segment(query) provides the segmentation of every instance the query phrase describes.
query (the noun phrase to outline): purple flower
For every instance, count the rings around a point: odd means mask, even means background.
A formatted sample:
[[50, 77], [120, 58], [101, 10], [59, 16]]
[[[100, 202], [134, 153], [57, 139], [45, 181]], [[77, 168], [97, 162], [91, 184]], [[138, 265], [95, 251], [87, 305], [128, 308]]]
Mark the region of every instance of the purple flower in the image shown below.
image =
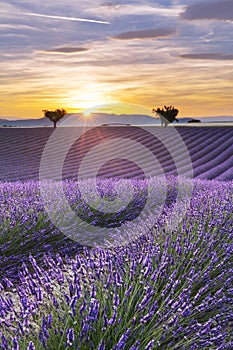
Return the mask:
[[98, 346], [97, 350], [105, 350], [105, 344], [104, 340], [101, 340], [101, 342]]
[[67, 344], [68, 346], [72, 346], [74, 342], [74, 330], [75, 329], [71, 328], [67, 330]]
[[27, 348], [27, 350], [36, 350], [36, 349], [33, 342], [31, 340]]
[[1, 337], [1, 342], [2, 340], [1, 346], [2, 346], [4, 350], [8, 350], [9, 349], [8, 344], [6, 337], [2, 334]]
[[131, 284], [130, 286], [125, 292], [125, 296], [127, 296], [127, 298], [130, 294], [133, 288], [133, 287]]
[[150, 350], [154, 348], [155, 341], [153, 340], [152, 340], [146, 345], [145, 350]]
[[19, 345], [18, 341], [16, 337], [14, 337], [13, 340], [13, 346], [12, 350], [19, 350]]
[[[77, 336], [77, 343], [91, 349], [123, 349], [128, 346], [131, 350], [161, 348], [172, 348], [177, 344], [182, 348], [198, 349], [205, 348], [232, 349], [231, 325], [233, 317], [233, 275], [232, 262], [233, 246], [232, 215], [233, 182], [224, 183], [195, 180], [193, 193], [190, 206], [178, 227], [172, 230], [169, 228], [171, 215], [173, 208], [167, 204], [162, 208], [162, 215], [156, 223], [151, 212], [152, 230], [147, 232], [143, 221], [135, 240], [124, 246], [112, 249], [84, 249], [80, 255], [75, 243], [66, 238], [58, 237], [58, 232], [44, 215], [43, 208], [35, 182], [0, 185], [0, 218], [5, 222], [9, 222], [0, 235], [7, 234], [7, 230], [22, 228], [23, 233], [17, 231], [20, 249], [16, 251], [14, 247], [14, 240], [9, 237], [6, 243], [0, 244], [1, 268], [0, 324], [3, 331], [0, 347], [4, 350], [16, 349], [31, 334], [38, 334], [35, 344], [40, 341], [43, 348], [50, 347], [50, 337], [63, 337], [62, 346], [74, 347]], [[78, 206], [78, 210], [89, 209], [76, 201], [77, 185], [72, 181], [65, 183], [66, 191], [74, 206]], [[111, 191], [115, 181], [110, 179], [106, 189], [101, 186], [102, 196]], [[168, 179], [169, 190], [173, 193], [177, 186], [175, 179]], [[65, 309], [72, 323], [63, 329]], [[132, 207], [136, 210], [140, 207], [141, 199], [138, 195]], [[143, 193], [146, 184], [142, 181], [136, 185]], [[159, 181], [152, 179], [152, 183], [155, 189], [160, 187]], [[102, 341], [96, 334], [97, 329], [101, 331]], [[27, 349], [35, 349], [34, 343], [30, 343]], [[141, 343], [133, 342], [140, 335]], [[155, 340], [149, 342], [152, 332]], [[90, 213], [93, 220], [100, 220]], [[28, 259], [28, 243], [31, 248]], [[50, 299], [52, 308], [47, 308]], [[129, 326], [131, 331], [128, 337]], [[156, 203], [156, 190], [154, 199]]]
[[132, 330], [129, 329], [128, 328], [124, 334], [123, 333], [119, 340], [117, 344], [114, 346], [113, 350], [121, 350], [125, 349], [127, 340], [130, 334], [130, 331]]

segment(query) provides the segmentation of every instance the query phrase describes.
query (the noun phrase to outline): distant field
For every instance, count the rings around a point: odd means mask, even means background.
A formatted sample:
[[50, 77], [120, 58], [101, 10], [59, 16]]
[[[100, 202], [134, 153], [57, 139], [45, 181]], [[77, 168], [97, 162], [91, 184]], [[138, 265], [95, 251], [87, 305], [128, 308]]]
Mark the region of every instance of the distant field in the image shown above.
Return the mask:
[[[194, 173], [194, 178], [207, 179], [215, 179], [221, 181], [233, 180], [233, 127], [227, 126], [218, 127], [216, 126], [207, 126], [202, 128], [190, 126], [184, 127], [176, 127], [189, 151], [193, 165]], [[53, 128], [0, 128], [0, 146], [1, 150], [0, 161], [0, 181], [14, 181], [21, 180], [38, 179], [40, 162], [43, 150], [49, 138], [53, 132]], [[63, 174], [64, 178], [76, 178], [80, 161], [88, 150], [103, 140], [112, 139], [116, 137], [121, 137], [130, 138], [141, 143], [150, 149], [154, 153], [161, 164], [166, 167], [168, 174], [174, 174], [175, 170], [172, 160], [167, 159], [168, 154], [160, 143], [156, 141], [154, 137], [145, 136], [140, 134], [140, 128], [118, 126], [120, 127], [99, 127], [90, 131], [88, 135], [80, 142], [76, 142], [69, 151], [64, 164]], [[120, 176], [141, 177], [140, 171], [127, 163], [119, 160], [108, 164], [100, 169], [100, 175], [109, 177], [112, 176]], [[180, 168], [185, 160], [182, 157], [182, 151], [179, 144], [174, 144], [173, 138], [168, 136], [166, 147], [171, 148], [180, 156]], [[171, 128], [164, 129], [155, 127], [150, 127], [157, 130], [158, 134], [165, 134], [170, 132]], [[64, 134], [61, 129], [60, 136], [60, 142], [64, 141], [64, 137], [67, 137], [67, 128], [64, 128]], [[57, 150], [59, 153], [59, 144]]]

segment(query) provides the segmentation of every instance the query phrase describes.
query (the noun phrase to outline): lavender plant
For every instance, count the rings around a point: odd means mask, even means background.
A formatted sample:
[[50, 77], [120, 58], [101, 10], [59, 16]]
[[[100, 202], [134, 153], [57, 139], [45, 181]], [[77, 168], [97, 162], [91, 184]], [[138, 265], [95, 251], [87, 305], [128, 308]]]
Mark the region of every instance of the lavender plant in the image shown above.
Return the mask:
[[[171, 230], [169, 218], [173, 207], [167, 205], [160, 220], [153, 222], [153, 227], [125, 246], [112, 249], [95, 248], [91, 249], [83, 247], [81, 253], [79, 245], [59, 235], [47, 217], [40, 199], [37, 182], [6, 184], [0, 186], [1, 206], [1, 260], [0, 335], [2, 349], [78, 349], [82, 350], [99, 349], [172, 349], [231, 349], [233, 345], [232, 327], [233, 323], [233, 276], [232, 272], [233, 234], [233, 182], [195, 180], [193, 193], [190, 206], [179, 225]], [[66, 189], [71, 204], [75, 205], [77, 198], [74, 194], [75, 183], [68, 182]], [[173, 178], [173, 190], [170, 194], [175, 195], [176, 182]]]

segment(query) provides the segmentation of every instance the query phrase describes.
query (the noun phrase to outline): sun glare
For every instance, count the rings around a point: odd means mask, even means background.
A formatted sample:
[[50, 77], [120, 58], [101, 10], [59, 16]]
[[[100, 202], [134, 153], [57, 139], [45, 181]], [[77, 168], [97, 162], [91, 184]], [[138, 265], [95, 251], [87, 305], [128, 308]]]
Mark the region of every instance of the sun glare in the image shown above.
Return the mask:
[[[102, 91], [98, 91], [96, 86], [92, 87], [89, 86], [87, 90], [86, 87], [84, 91], [77, 92], [77, 94], [71, 94], [66, 102], [68, 104], [69, 104], [71, 109], [82, 110], [90, 109], [95, 106], [105, 104], [107, 99]], [[85, 115], [86, 117], [86, 112]]]
[[85, 110], [83, 113], [83, 116], [86, 118], [90, 118], [91, 116], [91, 112], [89, 110]]

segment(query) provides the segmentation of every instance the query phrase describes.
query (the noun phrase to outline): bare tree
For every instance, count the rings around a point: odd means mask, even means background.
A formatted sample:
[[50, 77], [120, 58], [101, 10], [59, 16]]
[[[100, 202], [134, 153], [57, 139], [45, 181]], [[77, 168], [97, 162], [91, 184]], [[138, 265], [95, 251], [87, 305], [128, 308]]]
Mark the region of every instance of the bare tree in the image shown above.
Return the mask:
[[55, 111], [43, 110], [44, 116], [50, 120], [54, 124], [54, 128], [56, 128], [57, 124], [57, 122], [63, 118], [66, 114], [66, 111], [63, 109], [56, 109]]
[[164, 108], [154, 108], [153, 107], [152, 112], [157, 114], [159, 117], [161, 121], [161, 125], [166, 127], [169, 123], [172, 123], [175, 119], [178, 123], [178, 119], [176, 117], [178, 114], [179, 112], [180, 111], [172, 106], [164, 106]]

